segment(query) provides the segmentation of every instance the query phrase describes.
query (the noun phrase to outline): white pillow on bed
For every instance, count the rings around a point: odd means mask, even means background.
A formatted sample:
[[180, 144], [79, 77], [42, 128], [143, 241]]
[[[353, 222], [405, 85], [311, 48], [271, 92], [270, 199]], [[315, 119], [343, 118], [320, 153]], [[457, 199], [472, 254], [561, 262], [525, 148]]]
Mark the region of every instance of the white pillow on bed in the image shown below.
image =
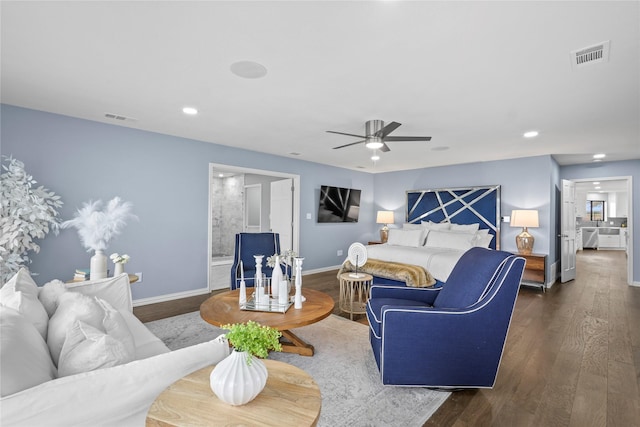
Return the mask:
[[404, 223], [402, 227], [402, 229], [407, 230], [424, 230], [425, 228], [422, 224]]
[[484, 229], [485, 230], [478, 230], [478, 232], [476, 232], [473, 245], [477, 247], [480, 247], [489, 248], [490, 244], [493, 239], [494, 236], [491, 234], [489, 234], [488, 230]]
[[451, 223], [450, 228], [450, 230], [455, 231], [467, 231], [474, 232], [478, 231], [479, 227], [479, 223], [465, 224], [459, 224]]
[[387, 243], [390, 245], [402, 246], [415, 247], [419, 247], [423, 245], [424, 239], [424, 230], [416, 230], [394, 229], [390, 229], [388, 238]]
[[474, 233], [446, 231], [444, 230], [430, 230], [424, 246], [464, 250], [470, 249], [473, 245], [476, 234]]
[[426, 228], [430, 230], [449, 230], [451, 224], [447, 222], [441, 223], [437, 223], [430, 221], [422, 221], [421, 224], [424, 228]]

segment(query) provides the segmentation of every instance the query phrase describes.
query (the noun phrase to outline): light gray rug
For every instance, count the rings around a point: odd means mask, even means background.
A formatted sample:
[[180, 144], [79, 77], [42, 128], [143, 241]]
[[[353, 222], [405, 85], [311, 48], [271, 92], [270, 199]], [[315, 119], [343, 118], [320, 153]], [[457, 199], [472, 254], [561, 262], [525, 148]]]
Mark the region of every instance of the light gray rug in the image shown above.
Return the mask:
[[[368, 326], [333, 315], [318, 323], [293, 330], [295, 334], [315, 347], [314, 357], [308, 357], [284, 353], [271, 353], [269, 358], [290, 363], [308, 372], [319, 385], [322, 396], [322, 407], [319, 426], [358, 426], [422, 426], [451, 393], [419, 388], [383, 386], [368, 339]], [[199, 311], [157, 321], [146, 323], [147, 327], [173, 350], [212, 339], [225, 331], [206, 323], [200, 318]]]

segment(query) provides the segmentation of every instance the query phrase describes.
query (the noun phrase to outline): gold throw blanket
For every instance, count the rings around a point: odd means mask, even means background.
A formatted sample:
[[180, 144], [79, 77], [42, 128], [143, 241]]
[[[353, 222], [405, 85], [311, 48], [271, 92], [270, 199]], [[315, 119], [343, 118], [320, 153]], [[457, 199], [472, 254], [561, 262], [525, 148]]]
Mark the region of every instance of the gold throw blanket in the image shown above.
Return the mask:
[[[436, 281], [427, 270], [420, 266], [394, 262], [390, 262], [373, 259], [369, 259], [362, 267], [358, 268], [358, 272], [368, 273], [374, 276], [405, 282], [407, 287], [430, 287], [434, 285]], [[343, 264], [338, 273], [338, 278], [342, 273], [355, 271], [355, 267], [347, 259]]]

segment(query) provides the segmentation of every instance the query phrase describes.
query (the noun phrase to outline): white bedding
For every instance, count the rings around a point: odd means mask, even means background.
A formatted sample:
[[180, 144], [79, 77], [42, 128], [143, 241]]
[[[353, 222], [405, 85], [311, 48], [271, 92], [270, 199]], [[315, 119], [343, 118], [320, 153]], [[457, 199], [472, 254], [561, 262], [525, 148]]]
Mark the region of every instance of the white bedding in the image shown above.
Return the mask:
[[466, 250], [422, 246], [418, 247], [413, 247], [383, 244], [366, 246], [368, 258], [384, 261], [397, 262], [422, 266], [438, 281], [445, 282], [458, 260]]

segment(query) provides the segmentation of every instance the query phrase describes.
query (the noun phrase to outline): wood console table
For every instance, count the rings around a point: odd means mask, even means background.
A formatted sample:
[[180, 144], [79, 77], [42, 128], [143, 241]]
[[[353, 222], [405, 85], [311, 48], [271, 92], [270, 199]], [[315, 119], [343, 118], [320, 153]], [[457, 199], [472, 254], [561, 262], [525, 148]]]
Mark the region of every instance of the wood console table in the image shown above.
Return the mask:
[[525, 255], [525, 254], [516, 253], [515, 255], [525, 258], [526, 262], [525, 269], [523, 275], [523, 283], [528, 284], [526, 283], [535, 284], [541, 286], [543, 293], [546, 289], [546, 262], [547, 254], [536, 254], [534, 253]]

